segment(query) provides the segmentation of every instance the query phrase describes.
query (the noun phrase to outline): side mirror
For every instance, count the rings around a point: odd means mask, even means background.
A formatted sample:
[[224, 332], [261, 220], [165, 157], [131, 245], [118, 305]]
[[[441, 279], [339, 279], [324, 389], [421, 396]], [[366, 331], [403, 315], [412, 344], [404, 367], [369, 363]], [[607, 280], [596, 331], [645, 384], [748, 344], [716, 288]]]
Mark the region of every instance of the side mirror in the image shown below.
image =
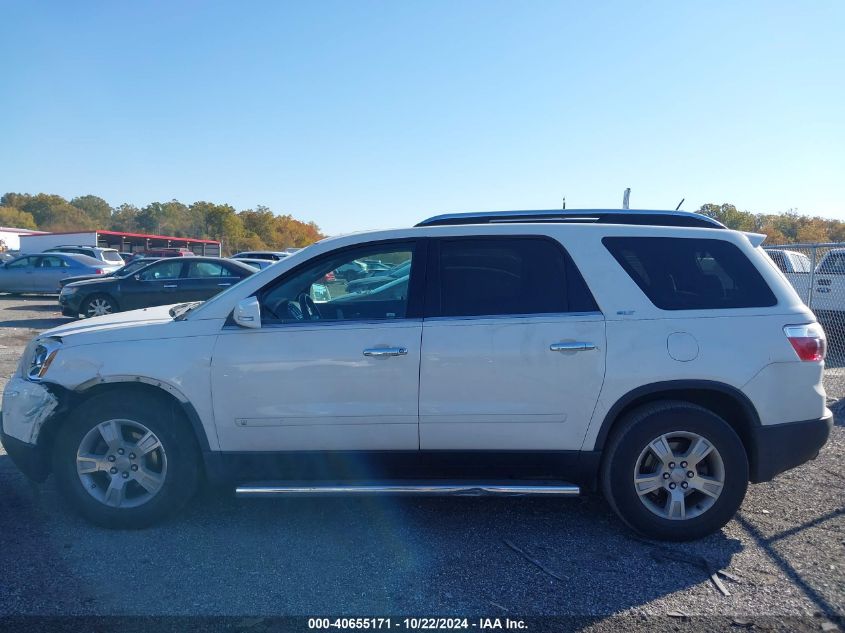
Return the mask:
[[136, 281], [140, 281], [141, 279], [141, 278], [140, 274], [136, 274], [135, 273], [134, 278]]
[[257, 297], [249, 297], [240, 301], [235, 308], [233, 315], [233, 319], [237, 325], [247, 328], [261, 328], [261, 322], [260, 305]]

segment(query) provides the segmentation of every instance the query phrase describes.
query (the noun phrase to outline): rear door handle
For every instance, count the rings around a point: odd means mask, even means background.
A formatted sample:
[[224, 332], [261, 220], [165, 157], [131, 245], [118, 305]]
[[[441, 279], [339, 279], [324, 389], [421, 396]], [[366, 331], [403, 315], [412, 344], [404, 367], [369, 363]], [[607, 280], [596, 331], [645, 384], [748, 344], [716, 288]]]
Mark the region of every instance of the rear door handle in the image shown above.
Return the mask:
[[572, 352], [587, 351], [596, 349], [596, 344], [589, 342], [562, 342], [558, 343], [554, 343], [550, 345], [549, 350], [555, 352]]
[[232, 285], [232, 283], [219, 283], [218, 286], [221, 287], [228, 287]]
[[163, 287], [163, 288], [168, 289], [173, 289], [178, 287], [178, 284], [165, 284]]
[[367, 357], [383, 358], [387, 357], [402, 356], [407, 355], [408, 351], [407, 348], [401, 347], [386, 347], [382, 348], [368, 348], [363, 351], [363, 355]]

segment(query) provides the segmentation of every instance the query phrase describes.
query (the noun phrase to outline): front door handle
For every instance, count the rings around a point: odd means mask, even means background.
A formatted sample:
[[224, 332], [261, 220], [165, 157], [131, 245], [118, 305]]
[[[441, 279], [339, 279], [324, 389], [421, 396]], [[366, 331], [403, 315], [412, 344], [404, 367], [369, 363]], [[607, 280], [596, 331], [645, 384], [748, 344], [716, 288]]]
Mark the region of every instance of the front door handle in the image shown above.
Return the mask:
[[165, 289], [174, 289], [178, 287], [178, 284], [166, 284], [162, 286]]
[[559, 352], [572, 352], [587, 351], [596, 349], [596, 344], [589, 342], [561, 342], [551, 344], [549, 348], [550, 351]]
[[368, 357], [383, 358], [407, 355], [408, 349], [404, 347], [385, 347], [383, 348], [368, 348], [363, 351], [363, 356]]
[[228, 287], [232, 285], [232, 283], [219, 283], [218, 286], [221, 287]]

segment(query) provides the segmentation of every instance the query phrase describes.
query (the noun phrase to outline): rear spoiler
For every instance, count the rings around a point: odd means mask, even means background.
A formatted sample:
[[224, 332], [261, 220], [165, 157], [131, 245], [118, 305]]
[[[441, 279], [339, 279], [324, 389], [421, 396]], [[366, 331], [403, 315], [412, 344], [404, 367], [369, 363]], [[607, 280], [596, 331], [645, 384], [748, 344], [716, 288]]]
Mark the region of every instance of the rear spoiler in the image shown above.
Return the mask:
[[743, 232], [743, 233], [749, 241], [754, 248], [758, 247], [764, 242], [767, 237], [767, 235], [759, 233], [747, 232]]

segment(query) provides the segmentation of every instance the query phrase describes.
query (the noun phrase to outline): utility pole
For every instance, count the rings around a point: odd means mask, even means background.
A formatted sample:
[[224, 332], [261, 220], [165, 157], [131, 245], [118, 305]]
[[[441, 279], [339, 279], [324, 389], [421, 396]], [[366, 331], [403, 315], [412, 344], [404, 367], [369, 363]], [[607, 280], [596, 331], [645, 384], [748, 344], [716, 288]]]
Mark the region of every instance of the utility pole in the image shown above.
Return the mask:
[[622, 204], [622, 209], [627, 210], [629, 209], [629, 200], [631, 188], [627, 188], [624, 190]]

